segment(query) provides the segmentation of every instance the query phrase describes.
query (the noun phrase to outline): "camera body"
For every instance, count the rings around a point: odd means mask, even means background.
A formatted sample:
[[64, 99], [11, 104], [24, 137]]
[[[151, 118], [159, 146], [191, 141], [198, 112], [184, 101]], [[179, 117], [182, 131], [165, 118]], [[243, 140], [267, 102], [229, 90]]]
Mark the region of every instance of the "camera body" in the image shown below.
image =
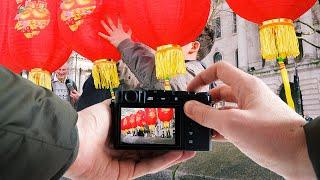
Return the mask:
[[157, 90], [155, 91], [117, 91], [115, 97], [111, 105], [113, 121], [112, 126], [112, 138], [115, 149], [123, 149], [128, 150], [132, 149], [139, 150], [179, 150], [202, 151], [207, 151], [211, 150], [211, 138], [212, 134], [210, 129], [202, 126], [188, 118], [185, 114], [183, 108], [185, 103], [190, 100], [196, 100], [208, 105], [212, 102], [209, 93], [192, 93], [181, 91], [165, 91]]

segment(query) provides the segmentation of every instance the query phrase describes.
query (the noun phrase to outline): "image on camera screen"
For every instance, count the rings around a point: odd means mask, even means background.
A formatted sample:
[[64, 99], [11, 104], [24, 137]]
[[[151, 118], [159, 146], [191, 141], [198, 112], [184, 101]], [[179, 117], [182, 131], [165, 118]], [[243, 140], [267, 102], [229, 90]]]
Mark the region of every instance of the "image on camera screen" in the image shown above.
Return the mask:
[[130, 144], [156, 144], [175, 145], [175, 108], [121, 108], [121, 143]]

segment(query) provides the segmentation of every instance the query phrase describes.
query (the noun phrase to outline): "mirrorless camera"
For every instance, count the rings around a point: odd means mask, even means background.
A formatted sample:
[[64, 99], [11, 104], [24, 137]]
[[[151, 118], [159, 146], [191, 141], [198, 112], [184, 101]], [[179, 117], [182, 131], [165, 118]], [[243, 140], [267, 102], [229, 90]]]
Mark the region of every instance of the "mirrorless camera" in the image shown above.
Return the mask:
[[112, 126], [112, 138], [115, 149], [123, 149], [128, 150], [132, 149], [139, 150], [179, 150], [202, 151], [209, 151], [211, 148], [211, 142], [210, 142], [212, 134], [210, 129], [202, 126], [188, 118], [183, 111], [183, 107], [186, 102], [190, 100], [196, 100], [208, 105], [212, 102], [209, 93], [192, 93], [180, 91], [158, 91], [117, 91], [111, 105], [113, 121]]

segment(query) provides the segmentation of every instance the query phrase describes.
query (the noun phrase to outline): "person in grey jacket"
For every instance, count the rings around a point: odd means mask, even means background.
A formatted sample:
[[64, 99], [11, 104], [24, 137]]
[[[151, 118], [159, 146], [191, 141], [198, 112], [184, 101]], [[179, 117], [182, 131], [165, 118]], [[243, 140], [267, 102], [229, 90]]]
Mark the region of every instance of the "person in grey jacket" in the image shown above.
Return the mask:
[[[118, 26], [115, 26], [111, 19], [108, 19], [109, 26], [103, 21], [101, 21], [102, 25], [105, 29], [108, 35], [101, 32], [99, 34], [101, 37], [107, 40], [117, 48], [121, 52], [123, 61], [129, 68], [136, 77], [140, 83], [141, 88], [149, 90], [158, 89], [164, 89], [164, 82], [156, 78], [155, 65], [155, 60], [154, 51], [150, 48], [143, 44], [134, 42], [131, 39], [131, 32], [125, 32], [120, 21], [118, 22]], [[198, 74], [205, 69], [204, 65], [199, 61], [209, 52], [212, 46], [212, 43], [209, 43], [211, 47], [205, 47], [205, 45], [202, 49], [199, 41], [194, 41], [182, 47], [183, 51], [186, 61], [187, 74], [174, 77], [175, 78], [170, 79], [170, 83], [172, 90], [177, 91], [186, 91], [188, 82], [189, 82]], [[209, 86], [206, 86], [199, 90], [205, 92], [209, 90]], [[198, 40], [202, 41], [204, 38], [200, 36]], [[208, 32], [209, 30], [207, 27], [204, 32]], [[200, 49], [201, 53], [198, 53]], [[205, 50], [207, 53], [203, 53]]]

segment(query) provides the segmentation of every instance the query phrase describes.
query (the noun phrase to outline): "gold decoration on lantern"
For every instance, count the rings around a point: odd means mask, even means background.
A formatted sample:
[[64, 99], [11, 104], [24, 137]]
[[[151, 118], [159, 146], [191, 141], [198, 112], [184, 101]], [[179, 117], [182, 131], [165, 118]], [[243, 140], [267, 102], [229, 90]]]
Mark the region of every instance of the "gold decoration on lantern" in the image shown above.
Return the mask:
[[16, 0], [16, 3], [19, 4], [23, 3], [24, 0]]
[[47, 2], [43, 0], [39, 1], [35, 1], [29, 0], [30, 1], [25, 1], [24, 5], [19, 6], [17, 15], [16, 15], [15, 19], [17, 22], [15, 26], [16, 30], [21, 32], [24, 33], [25, 37], [29, 39], [30, 39], [38, 35], [41, 31], [42, 30], [46, 28], [50, 22], [50, 13], [48, 9], [47, 8]]
[[96, 1], [94, 0], [62, 0], [60, 7], [62, 11], [60, 16], [61, 20], [65, 22], [69, 27], [71, 31], [77, 31], [79, 27], [83, 22], [83, 19], [87, 16], [93, 13], [93, 12], [96, 8]]

